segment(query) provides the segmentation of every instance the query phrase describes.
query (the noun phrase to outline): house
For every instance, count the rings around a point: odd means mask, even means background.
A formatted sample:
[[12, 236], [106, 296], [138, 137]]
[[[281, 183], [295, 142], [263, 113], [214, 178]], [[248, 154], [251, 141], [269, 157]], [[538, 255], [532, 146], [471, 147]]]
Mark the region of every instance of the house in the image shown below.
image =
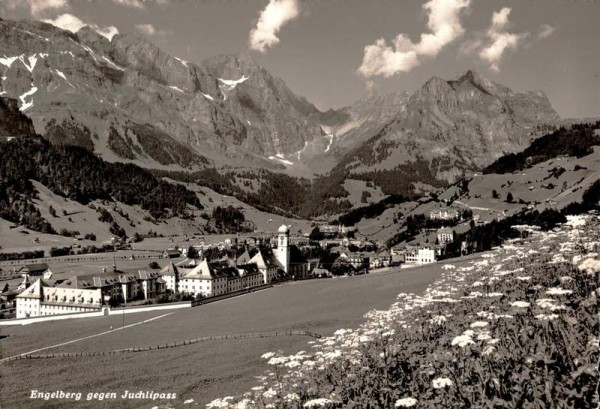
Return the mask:
[[26, 274], [30, 276], [40, 276], [49, 271], [51, 271], [50, 270], [49, 266], [45, 263], [35, 263], [33, 264], [27, 264], [22, 267], [19, 269], [19, 273]]
[[431, 210], [429, 214], [429, 218], [433, 220], [450, 220], [459, 219], [461, 215], [459, 211], [455, 209], [448, 208], [444, 209]]
[[318, 267], [313, 270], [311, 275], [315, 277], [323, 278], [327, 277], [331, 277], [332, 275], [330, 271], [324, 268]]
[[440, 251], [430, 246], [422, 247], [413, 247], [411, 246], [406, 249], [404, 253], [405, 263], [419, 264], [419, 265], [432, 263], [436, 262]]
[[351, 265], [355, 270], [361, 270], [369, 268], [370, 254], [367, 253], [346, 251], [340, 254], [340, 259], [345, 259], [347, 263]]
[[452, 229], [448, 228], [442, 228], [437, 230], [437, 239], [438, 243], [442, 244], [446, 244], [451, 243], [454, 241], [454, 233]]
[[55, 287], [50, 283], [39, 278], [24, 291], [16, 297], [16, 318], [38, 317], [42, 316], [64, 314], [76, 312], [89, 312], [101, 310], [103, 300], [101, 288], [69, 288]]
[[181, 257], [181, 254], [179, 250], [175, 249], [168, 249], [163, 252], [163, 258], [177, 258]]
[[178, 282], [176, 286], [180, 292], [187, 293], [195, 296], [200, 295], [207, 297], [217, 296], [259, 286], [263, 284], [263, 276], [256, 264], [250, 264], [237, 266], [231, 265], [230, 260], [214, 262], [210, 262], [203, 260], [193, 269], [178, 277]]
[[392, 256], [390, 252], [385, 249], [377, 253], [372, 257], [370, 258], [369, 263], [369, 267], [372, 269], [387, 267], [392, 263]]
[[160, 276], [159, 272], [141, 270], [128, 272], [118, 271], [96, 275], [88, 275], [74, 276], [61, 282], [42, 279], [38, 279], [16, 297], [16, 314], [17, 318], [65, 314], [76, 312], [85, 312], [96, 311], [102, 308], [105, 297], [120, 300], [124, 302], [153, 298], [165, 292], [165, 282]]

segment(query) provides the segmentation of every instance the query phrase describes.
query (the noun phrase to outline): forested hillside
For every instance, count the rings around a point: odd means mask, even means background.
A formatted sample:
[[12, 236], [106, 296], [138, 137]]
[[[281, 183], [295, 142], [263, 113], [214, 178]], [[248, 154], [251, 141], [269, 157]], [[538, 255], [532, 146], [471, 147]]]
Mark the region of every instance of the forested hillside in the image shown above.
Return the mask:
[[541, 137], [533, 141], [531, 145], [521, 152], [503, 156], [487, 167], [483, 171], [484, 174], [494, 173], [498, 174], [515, 172], [562, 155], [571, 156], [580, 158], [593, 152], [593, 146], [600, 146], [600, 121], [595, 123], [575, 124], [568, 128], [562, 127], [554, 132]]
[[152, 217], [159, 219], [174, 216], [189, 217], [188, 205], [201, 209], [202, 205], [195, 194], [180, 185], [171, 184], [158, 179], [149, 172], [133, 164], [107, 163], [84, 148], [73, 146], [55, 146], [38, 136], [27, 136], [0, 144], [0, 217], [39, 231], [52, 232], [50, 225], [43, 219], [31, 202], [36, 193], [31, 180], [38, 181], [55, 193], [84, 204], [97, 199], [114, 200], [130, 205], [138, 205], [149, 212]]

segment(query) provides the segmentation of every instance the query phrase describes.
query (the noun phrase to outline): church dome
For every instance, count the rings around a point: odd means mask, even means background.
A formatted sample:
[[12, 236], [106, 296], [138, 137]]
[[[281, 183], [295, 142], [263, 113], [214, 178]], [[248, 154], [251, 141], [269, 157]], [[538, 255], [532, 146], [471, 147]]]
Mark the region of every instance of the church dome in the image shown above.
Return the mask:
[[278, 230], [279, 233], [288, 233], [289, 231], [288, 227], [284, 224], [280, 226]]

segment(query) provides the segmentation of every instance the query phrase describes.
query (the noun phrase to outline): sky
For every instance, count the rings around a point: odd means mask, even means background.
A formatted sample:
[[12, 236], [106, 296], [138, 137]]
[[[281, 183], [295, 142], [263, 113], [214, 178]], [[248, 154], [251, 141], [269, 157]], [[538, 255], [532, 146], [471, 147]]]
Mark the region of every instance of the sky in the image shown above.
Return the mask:
[[3, 18], [42, 20], [73, 31], [87, 24], [109, 38], [116, 33], [134, 33], [146, 37], [171, 55], [197, 63], [208, 57], [220, 54], [247, 54], [274, 75], [283, 79], [295, 93], [304, 96], [322, 110], [346, 106], [368, 95], [398, 91], [413, 92], [432, 76], [453, 80], [471, 68], [488, 78], [516, 90], [543, 90], [558, 113], [564, 118], [600, 117], [600, 2], [579, 0], [235, 0], [0, 0], [0, 14]]

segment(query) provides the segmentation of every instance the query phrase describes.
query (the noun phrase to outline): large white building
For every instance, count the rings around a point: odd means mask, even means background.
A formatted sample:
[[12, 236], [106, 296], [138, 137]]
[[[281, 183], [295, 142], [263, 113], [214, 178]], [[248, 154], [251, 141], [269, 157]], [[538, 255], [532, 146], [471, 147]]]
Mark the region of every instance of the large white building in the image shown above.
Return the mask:
[[433, 263], [437, 261], [438, 252], [434, 248], [428, 247], [423, 247], [419, 248], [412, 248], [408, 249], [404, 252], [405, 262], [407, 263], [426, 264]]
[[132, 301], [154, 298], [165, 291], [165, 283], [158, 272], [141, 270], [129, 272], [118, 271], [95, 275], [87, 275], [75, 276], [63, 281], [38, 279], [16, 297], [16, 318], [21, 318], [62, 314], [77, 312], [87, 312], [97, 310], [102, 307], [105, 296], [126, 303]]
[[236, 263], [228, 259], [224, 259], [217, 262], [208, 262], [206, 259], [193, 266], [189, 263], [178, 266], [170, 262], [161, 272], [166, 283], [167, 290], [189, 294], [194, 296], [201, 295], [205, 297], [217, 296], [229, 293], [253, 288], [263, 284], [263, 276], [255, 264], [236, 265]]
[[96, 311], [100, 309], [102, 305], [102, 292], [100, 288], [65, 288], [55, 287], [50, 283], [46, 282], [41, 279], [37, 279], [36, 281], [16, 297], [16, 318], [22, 318], [82, 312]]

